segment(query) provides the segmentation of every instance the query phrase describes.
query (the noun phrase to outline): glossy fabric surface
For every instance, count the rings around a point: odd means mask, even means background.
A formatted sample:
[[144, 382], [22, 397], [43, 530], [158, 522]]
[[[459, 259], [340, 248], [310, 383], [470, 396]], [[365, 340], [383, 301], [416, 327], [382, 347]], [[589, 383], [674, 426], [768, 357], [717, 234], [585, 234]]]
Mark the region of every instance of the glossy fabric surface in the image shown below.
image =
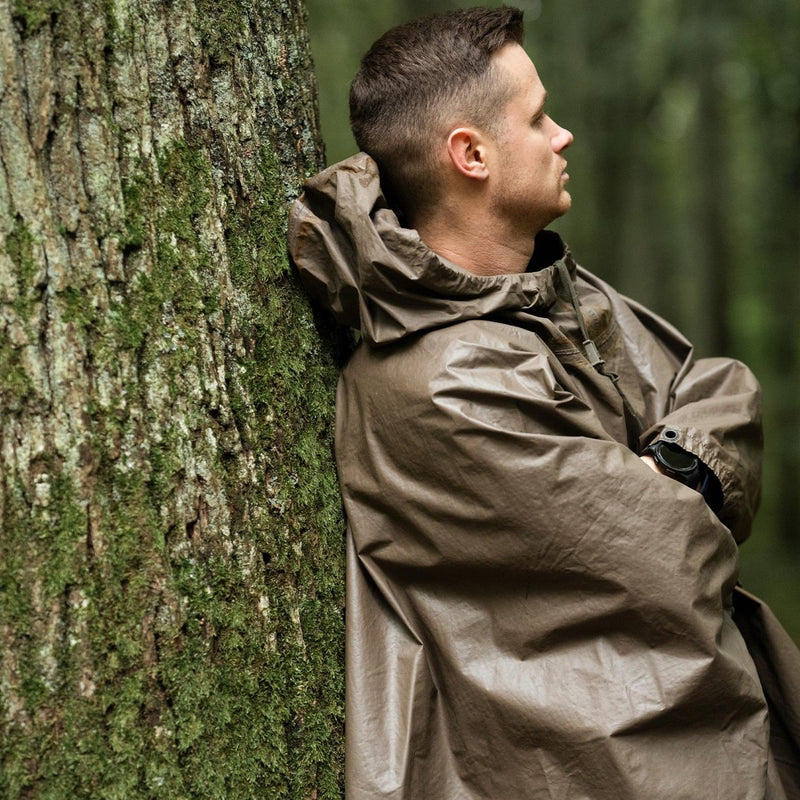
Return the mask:
[[[754, 665], [730, 616], [731, 593], [737, 577], [737, 542], [746, 538], [758, 502], [761, 444], [758, 385], [746, 367], [728, 359], [693, 360], [691, 346], [676, 330], [575, 264], [559, 237], [546, 231], [538, 236], [529, 273], [479, 277], [437, 257], [385, 207], [374, 162], [361, 154], [314, 177], [291, 212], [290, 251], [310, 292], [344, 323], [360, 329], [363, 340], [341, 376], [337, 402], [337, 461], [348, 522], [347, 649], [347, 799], [352, 800], [513, 800], [520, 798], [615, 800], [779, 800], [784, 794], [771, 783], [767, 710]], [[640, 447], [665, 436], [700, 457], [718, 476], [726, 499], [718, 519], [695, 491], [650, 470], [627, 445], [629, 432], [619, 393], [585, 360], [574, 310], [556, 269], [559, 258], [567, 263], [592, 340], [645, 424]]]

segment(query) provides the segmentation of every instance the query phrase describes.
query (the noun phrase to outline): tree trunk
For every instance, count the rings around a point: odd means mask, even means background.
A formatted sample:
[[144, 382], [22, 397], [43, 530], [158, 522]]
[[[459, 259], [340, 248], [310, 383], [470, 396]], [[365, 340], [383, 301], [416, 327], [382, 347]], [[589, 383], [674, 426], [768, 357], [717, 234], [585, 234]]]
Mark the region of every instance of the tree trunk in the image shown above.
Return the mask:
[[0, 521], [0, 749], [0, 794], [5, 798], [308, 798], [340, 796], [342, 699], [342, 523], [329, 437], [336, 372], [331, 353], [288, 269], [284, 240], [286, 209], [304, 176], [322, 165], [302, 0], [0, 0]]

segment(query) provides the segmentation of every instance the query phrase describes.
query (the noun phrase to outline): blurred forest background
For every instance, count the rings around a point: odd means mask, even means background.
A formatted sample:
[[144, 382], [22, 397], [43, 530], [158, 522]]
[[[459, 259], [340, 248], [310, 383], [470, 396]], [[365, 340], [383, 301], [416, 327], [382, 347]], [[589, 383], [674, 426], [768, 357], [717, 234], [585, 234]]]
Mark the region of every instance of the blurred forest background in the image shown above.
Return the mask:
[[[800, 229], [800, 0], [618, 0], [609, 4], [583, 0], [519, 0], [526, 16], [526, 47], [550, 93], [549, 115], [576, 135], [568, 156], [573, 209], [553, 226], [566, 238], [579, 262], [673, 322], [694, 341], [698, 355], [724, 354], [743, 359], [755, 371], [764, 388], [766, 445], [764, 496], [752, 539], [742, 547], [742, 584], [769, 601], [796, 641], [800, 642]], [[347, 117], [347, 91], [361, 55], [384, 30], [416, 16], [476, 4], [454, 0], [307, 0], [312, 46], [320, 88], [321, 124], [330, 164], [355, 152]]]

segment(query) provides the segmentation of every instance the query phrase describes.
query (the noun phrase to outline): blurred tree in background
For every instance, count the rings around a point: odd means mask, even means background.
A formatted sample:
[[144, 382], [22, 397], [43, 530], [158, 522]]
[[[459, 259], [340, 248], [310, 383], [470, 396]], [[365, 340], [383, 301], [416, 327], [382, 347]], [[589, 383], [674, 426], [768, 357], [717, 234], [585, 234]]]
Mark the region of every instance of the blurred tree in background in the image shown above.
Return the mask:
[[[609, 5], [581, 0], [519, 0], [526, 13], [526, 45], [550, 94], [550, 115], [576, 135], [569, 157], [573, 210], [554, 226], [566, 237], [579, 261], [676, 324], [694, 341], [699, 355], [725, 354], [741, 358], [753, 368], [764, 386], [766, 445], [764, 498], [753, 537], [742, 549], [742, 582], [769, 601], [795, 638], [800, 641], [800, 535], [800, 269], [800, 0], [711, 0], [700, 4], [686, 0], [621, 0]], [[319, 79], [322, 128], [330, 164], [356, 151], [347, 120], [347, 91], [361, 55], [385, 29], [415, 16], [473, 4], [453, 1], [388, 0], [380, 5], [366, 0], [308, 0], [311, 41]]]

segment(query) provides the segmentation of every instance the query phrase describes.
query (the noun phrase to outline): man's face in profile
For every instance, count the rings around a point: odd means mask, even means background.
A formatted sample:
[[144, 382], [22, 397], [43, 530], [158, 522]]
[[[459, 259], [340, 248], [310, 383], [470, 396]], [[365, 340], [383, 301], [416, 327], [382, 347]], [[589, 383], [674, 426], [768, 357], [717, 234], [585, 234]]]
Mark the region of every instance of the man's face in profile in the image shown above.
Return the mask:
[[510, 223], [539, 231], [570, 209], [571, 198], [566, 188], [568, 177], [563, 152], [573, 141], [573, 134], [555, 123], [544, 110], [547, 93], [532, 62], [522, 47], [516, 44], [507, 44], [493, 56], [495, 65], [512, 87], [511, 97], [504, 108], [497, 135], [493, 137], [494, 163], [491, 173], [491, 203]]

